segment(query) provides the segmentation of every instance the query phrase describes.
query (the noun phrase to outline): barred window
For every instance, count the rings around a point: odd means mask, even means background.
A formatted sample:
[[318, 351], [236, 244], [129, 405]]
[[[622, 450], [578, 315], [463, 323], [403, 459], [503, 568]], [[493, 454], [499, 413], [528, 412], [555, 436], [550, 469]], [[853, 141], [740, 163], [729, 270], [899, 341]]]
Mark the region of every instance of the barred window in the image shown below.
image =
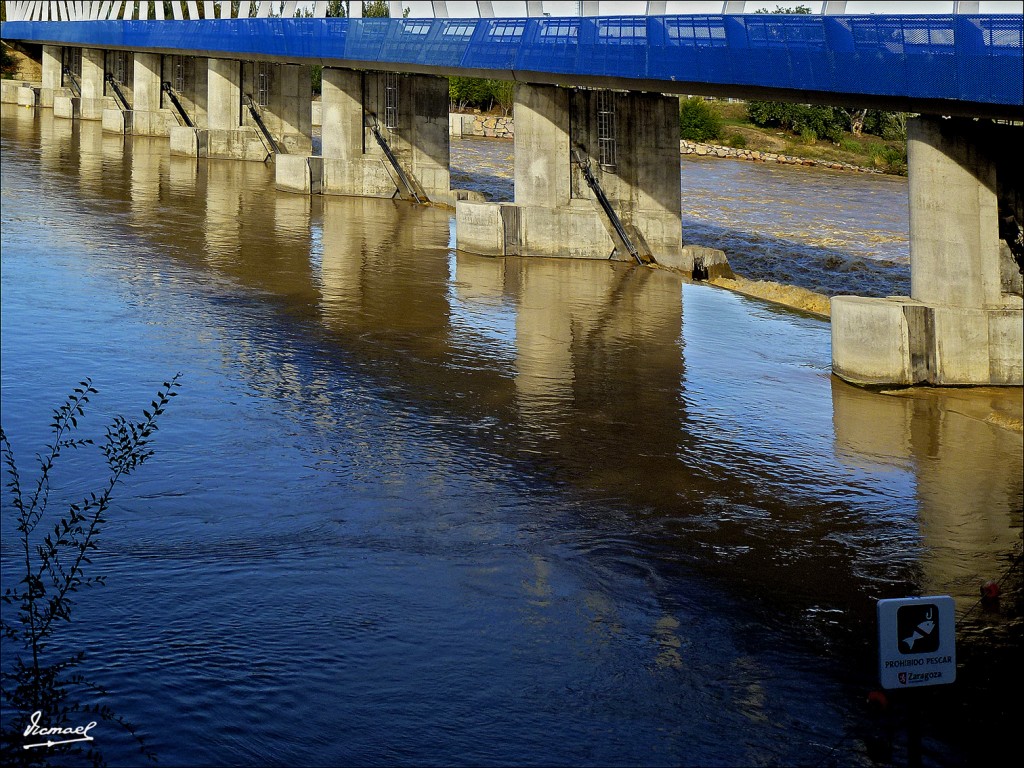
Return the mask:
[[597, 116], [599, 163], [602, 168], [609, 171], [614, 171], [616, 164], [616, 131], [615, 108], [615, 94], [607, 90], [597, 91]]
[[262, 107], [268, 106], [269, 102], [271, 74], [270, 73], [271, 64], [264, 62], [259, 62], [257, 65], [256, 79], [257, 93], [257, 104]]
[[82, 73], [82, 49], [75, 47], [64, 47], [64, 64], [71, 73], [80, 78]]
[[130, 87], [133, 79], [133, 57], [128, 51], [115, 51], [113, 54], [113, 60], [111, 66], [111, 73], [116, 81], [120, 84]]
[[399, 94], [399, 77], [397, 73], [391, 72], [386, 72], [384, 76], [385, 78], [385, 106], [384, 110], [385, 124], [385, 129], [394, 130], [398, 128]]
[[186, 80], [186, 59], [182, 56], [172, 56], [172, 80], [174, 89], [180, 93], [184, 93]]

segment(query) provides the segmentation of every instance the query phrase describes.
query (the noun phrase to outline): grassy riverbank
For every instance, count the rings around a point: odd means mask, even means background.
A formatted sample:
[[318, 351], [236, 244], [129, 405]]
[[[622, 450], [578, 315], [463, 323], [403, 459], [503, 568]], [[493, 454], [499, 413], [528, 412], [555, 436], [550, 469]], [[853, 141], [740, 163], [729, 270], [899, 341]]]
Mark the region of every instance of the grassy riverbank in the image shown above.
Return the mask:
[[846, 131], [837, 143], [822, 139], [807, 138], [789, 131], [755, 126], [747, 118], [747, 106], [745, 102], [709, 101], [710, 108], [721, 117], [722, 128], [720, 138], [712, 143], [756, 151], [767, 152], [871, 168], [887, 173], [906, 175], [906, 140], [888, 140], [868, 134], [856, 136]]

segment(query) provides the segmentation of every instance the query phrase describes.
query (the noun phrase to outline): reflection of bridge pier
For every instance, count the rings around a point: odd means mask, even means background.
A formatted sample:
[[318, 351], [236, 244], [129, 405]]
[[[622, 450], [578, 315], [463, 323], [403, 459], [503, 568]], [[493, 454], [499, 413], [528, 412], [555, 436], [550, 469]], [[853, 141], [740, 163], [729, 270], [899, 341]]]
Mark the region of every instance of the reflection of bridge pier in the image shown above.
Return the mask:
[[[908, 122], [908, 165], [910, 197], [911, 296], [882, 299], [837, 296], [832, 303], [833, 368], [837, 374], [858, 384], [970, 384], [1023, 385], [1024, 319], [1020, 261], [1015, 262], [1008, 240], [1020, 237], [1024, 221], [1024, 180], [1019, 177], [1018, 148], [1024, 131], [1019, 127], [921, 117]], [[1014, 244], [1020, 260], [1024, 260], [1024, 239]], [[1001, 231], [1001, 220], [1013, 221], [1009, 231]]]
[[[322, 308], [326, 322], [359, 332], [395, 334], [412, 345], [431, 344], [447, 335], [444, 326], [424, 327], [423, 322], [447, 324], [448, 306], [444, 288], [448, 281], [448, 266], [443, 259], [429, 259], [412, 265], [404, 255], [425, 248], [445, 249], [448, 243], [439, 236], [446, 229], [438, 226], [438, 217], [447, 215], [444, 211], [427, 209], [427, 224], [414, 207], [374, 198], [324, 197], [323, 202], [320, 277], [323, 297]], [[395, 312], [396, 307], [415, 307], [417, 311]]]
[[1019, 432], [997, 425], [1001, 418], [1020, 419], [1023, 408], [1019, 390], [906, 390], [901, 393], [885, 395], [863, 390], [833, 379], [832, 393], [837, 455], [850, 465], [892, 466], [913, 472], [917, 488], [919, 539], [907, 542], [907, 548], [922, 545], [928, 552], [919, 560], [923, 565], [921, 589], [925, 593], [950, 593], [968, 605], [977, 599], [979, 584], [997, 577], [1006, 569], [1003, 559], [1021, 543], [1020, 499], [1022, 490], [1021, 466], [1024, 461], [1024, 446]]

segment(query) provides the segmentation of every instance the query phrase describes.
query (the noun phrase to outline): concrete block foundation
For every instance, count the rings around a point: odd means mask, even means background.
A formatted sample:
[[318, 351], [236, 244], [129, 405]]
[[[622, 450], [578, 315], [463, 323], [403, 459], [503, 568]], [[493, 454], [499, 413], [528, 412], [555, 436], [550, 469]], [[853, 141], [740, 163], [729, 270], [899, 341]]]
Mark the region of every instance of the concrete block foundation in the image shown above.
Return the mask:
[[55, 118], [68, 119], [76, 119], [80, 118], [81, 112], [81, 99], [78, 97], [59, 95], [55, 95], [53, 105], [53, 115]]
[[31, 86], [22, 86], [17, 89], [16, 103], [20, 106], [33, 107], [37, 106], [39, 89]]
[[1000, 230], [1000, 220], [1024, 227], [1024, 214], [1020, 208], [1022, 182], [1012, 163], [1024, 132], [1019, 126], [1003, 126], [970, 121], [920, 117], [908, 121], [911, 269], [911, 297], [871, 298], [840, 296], [832, 299], [832, 371], [852, 383], [867, 385], [1024, 385], [1024, 301], [1020, 294], [1019, 269]]
[[974, 385], [1024, 385], [1021, 350], [1024, 345], [1024, 319], [1020, 310], [1008, 309], [988, 310], [931, 306], [902, 296], [883, 299], [844, 296], [832, 298], [831, 307], [833, 373], [857, 385], [909, 385], [926, 384], [941, 386]]
[[322, 193], [323, 167], [323, 158], [315, 156], [290, 155], [279, 155], [275, 160], [275, 177], [277, 190], [309, 195]]

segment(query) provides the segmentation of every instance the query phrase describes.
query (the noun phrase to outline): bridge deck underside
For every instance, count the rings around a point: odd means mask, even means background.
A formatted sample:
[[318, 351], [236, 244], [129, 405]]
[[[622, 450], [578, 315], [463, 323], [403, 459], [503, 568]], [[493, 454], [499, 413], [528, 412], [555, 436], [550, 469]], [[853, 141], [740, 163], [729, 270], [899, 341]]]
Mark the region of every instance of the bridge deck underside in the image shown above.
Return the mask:
[[653, 16], [477, 19], [409, 19], [281, 18], [172, 21], [5, 22], [1, 33], [5, 39], [78, 46], [292, 62], [458, 76], [465, 75], [676, 93], [751, 96], [848, 103], [954, 115], [1024, 118], [1024, 15], [815, 16], [762, 14], [739, 16]]

